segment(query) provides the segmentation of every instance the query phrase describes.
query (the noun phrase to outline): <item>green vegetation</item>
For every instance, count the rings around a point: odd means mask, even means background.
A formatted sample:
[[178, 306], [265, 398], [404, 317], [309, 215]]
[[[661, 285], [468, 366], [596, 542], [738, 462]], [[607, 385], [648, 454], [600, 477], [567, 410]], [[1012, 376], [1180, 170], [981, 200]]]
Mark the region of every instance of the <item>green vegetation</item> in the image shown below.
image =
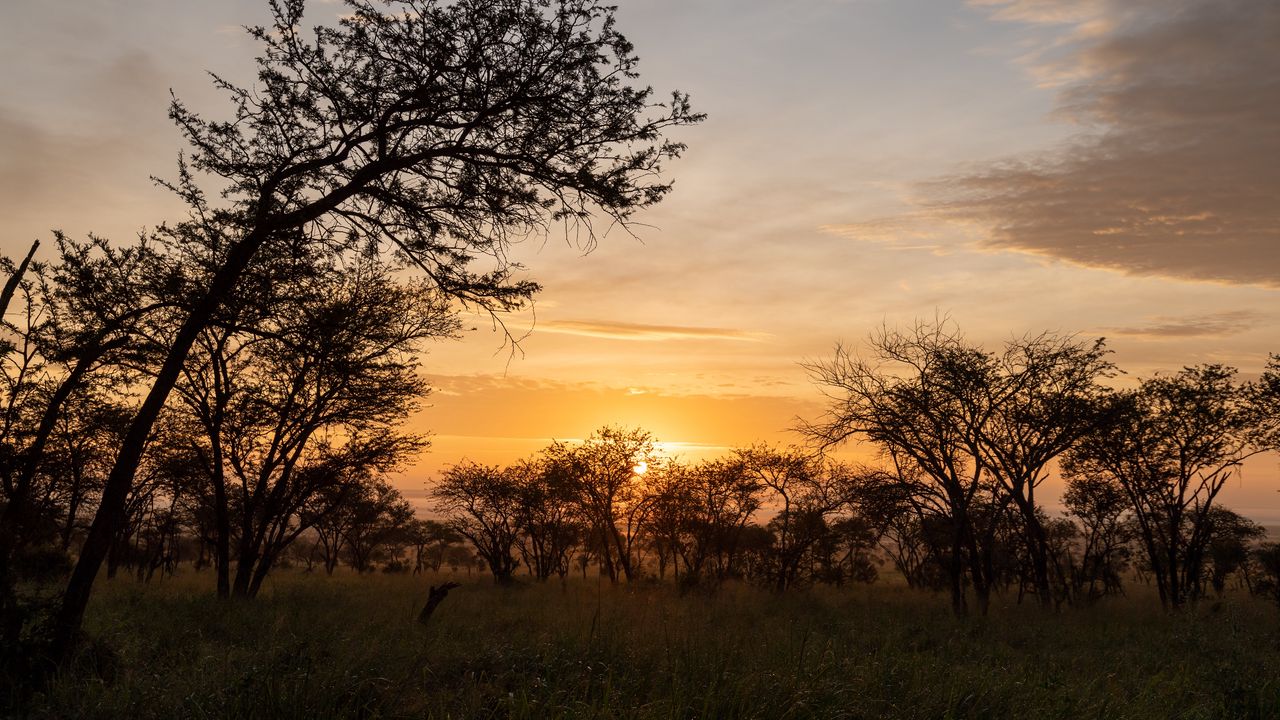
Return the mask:
[[46, 691], [30, 699], [23, 717], [177, 718], [484, 717], [771, 718], [1263, 718], [1280, 716], [1280, 618], [1272, 605], [1240, 593], [1176, 613], [1161, 612], [1154, 589], [1132, 585], [1128, 596], [1057, 614], [996, 595], [989, 617], [960, 620], [951, 615], [947, 597], [886, 584], [774, 594], [741, 584], [727, 584], [718, 593], [678, 595], [670, 586], [638, 584], [618, 588], [594, 577], [532, 586], [496, 587], [477, 574], [449, 596], [426, 628], [413, 620], [436, 577], [276, 574], [256, 601], [220, 602], [210, 590], [210, 576], [189, 572], [145, 585], [124, 578], [102, 584], [89, 608], [85, 628], [96, 640]]

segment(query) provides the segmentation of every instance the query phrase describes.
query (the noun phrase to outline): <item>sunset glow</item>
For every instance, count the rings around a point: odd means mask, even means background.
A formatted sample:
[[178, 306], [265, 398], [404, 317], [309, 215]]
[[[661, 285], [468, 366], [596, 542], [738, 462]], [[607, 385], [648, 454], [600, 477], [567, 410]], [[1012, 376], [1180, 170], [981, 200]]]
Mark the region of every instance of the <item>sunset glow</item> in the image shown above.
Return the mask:
[[[646, 429], [684, 458], [709, 458], [754, 441], [797, 442], [795, 419], [815, 417], [824, 400], [797, 363], [827, 355], [836, 341], [858, 343], [874, 329], [948, 313], [973, 340], [993, 345], [1009, 337], [1046, 330], [1107, 337], [1124, 384], [1196, 363], [1222, 362], [1253, 378], [1279, 346], [1280, 243], [1274, 221], [1278, 168], [1276, 13], [1269, 3], [1149, 3], [1007, 0], [794, 3], [656, 0], [622, 3], [617, 17], [643, 58], [645, 84], [688, 91], [707, 122], [674, 134], [690, 151], [670, 168], [676, 190], [630, 230], [612, 228], [591, 252], [558, 231], [520, 243], [511, 253], [544, 288], [533, 309], [503, 319], [517, 349], [488, 316], [470, 317], [462, 340], [431, 345], [422, 370], [435, 389], [413, 425], [433, 435], [432, 449], [396, 481], [417, 492], [442, 468], [465, 457], [500, 464], [533, 454], [552, 440], [584, 437], [605, 423]], [[240, 0], [211, 4], [16, 3], [1, 10], [0, 213], [6, 218], [2, 252], [12, 256], [52, 228], [122, 239], [174, 217], [180, 205], [148, 176], [171, 177], [181, 140], [164, 114], [170, 88], [195, 107], [217, 107], [205, 70], [243, 80], [254, 48], [238, 27], [264, 20], [263, 2]], [[1267, 522], [1280, 522], [1280, 460], [1258, 457], [1225, 489], [1227, 505]], [[318, 2], [309, 11], [320, 21], [342, 9]], [[866, 449], [844, 448], [849, 457], [870, 457]]]
[[1280, 0], [132, 0], [0, 2], [0, 260], [0, 717], [847, 718], [1280, 718], [1280, 180]]

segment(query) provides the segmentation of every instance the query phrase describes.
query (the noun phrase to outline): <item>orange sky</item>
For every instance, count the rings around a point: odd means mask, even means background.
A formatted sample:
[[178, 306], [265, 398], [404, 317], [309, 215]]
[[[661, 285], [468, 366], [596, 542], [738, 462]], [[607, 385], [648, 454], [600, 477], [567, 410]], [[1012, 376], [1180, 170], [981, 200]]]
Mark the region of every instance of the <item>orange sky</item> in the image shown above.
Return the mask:
[[[513, 358], [483, 318], [462, 341], [432, 345], [423, 367], [437, 389], [414, 425], [437, 434], [433, 450], [399, 480], [408, 489], [420, 488], [435, 469], [464, 457], [502, 463], [609, 423], [643, 426], [691, 459], [757, 440], [786, 441], [795, 416], [817, 413], [821, 397], [796, 363], [826, 355], [837, 340], [856, 343], [875, 327], [948, 313], [973, 340], [994, 345], [1011, 335], [1049, 330], [1107, 337], [1118, 364], [1135, 378], [1200, 362], [1224, 362], [1256, 374], [1270, 352], [1279, 352], [1280, 196], [1280, 10], [1272, 0], [858, 0], [621, 0], [618, 25], [637, 45], [644, 82], [689, 91], [707, 123], [677, 134], [691, 149], [671, 170], [677, 188], [666, 203], [641, 217], [636, 238], [614, 231], [589, 255], [557, 237], [531, 239], [512, 254], [545, 289], [534, 311], [507, 319], [515, 332], [532, 331]], [[169, 87], [202, 111], [221, 108], [202, 71], [242, 77], [254, 49], [236, 26], [263, 21], [263, 2], [38, 2], [21, 0], [0, 6], [0, 250], [9, 255], [54, 228], [124, 239], [175, 214], [178, 205], [147, 178], [171, 173], [181, 141], [164, 116]], [[1225, 495], [1226, 503], [1267, 522], [1280, 522], [1280, 459], [1255, 461]], [[315, 2], [310, 16], [319, 21], [340, 11], [333, 3]]]

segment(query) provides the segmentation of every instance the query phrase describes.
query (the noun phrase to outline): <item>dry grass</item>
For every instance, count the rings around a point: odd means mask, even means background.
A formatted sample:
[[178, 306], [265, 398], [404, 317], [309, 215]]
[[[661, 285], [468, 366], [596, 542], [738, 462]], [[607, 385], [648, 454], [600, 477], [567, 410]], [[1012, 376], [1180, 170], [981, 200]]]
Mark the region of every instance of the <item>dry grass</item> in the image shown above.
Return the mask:
[[90, 609], [89, 628], [97, 647], [26, 709], [25, 717], [230, 718], [429, 717], [442, 718], [1280, 718], [1280, 611], [1242, 595], [1176, 615], [1165, 615], [1139, 587], [1126, 599], [1056, 615], [1013, 603], [994, 608], [989, 618], [960, 622], [950, 617], [944, 598], [888, 586], [830, 589], [776, 596], [740, 585], [713, 595], [679, 596], [667, 587], [612, 588], [592, 581], [502, 590], [477, 577], [450, 595], [427, 629], [413, 622], [431, 580], [401, 576], [325, 577], [283, 574], [259, 601], [223, 603], [210, 597], [211, 576], [188, 574], [161, 584], [105, 583]]

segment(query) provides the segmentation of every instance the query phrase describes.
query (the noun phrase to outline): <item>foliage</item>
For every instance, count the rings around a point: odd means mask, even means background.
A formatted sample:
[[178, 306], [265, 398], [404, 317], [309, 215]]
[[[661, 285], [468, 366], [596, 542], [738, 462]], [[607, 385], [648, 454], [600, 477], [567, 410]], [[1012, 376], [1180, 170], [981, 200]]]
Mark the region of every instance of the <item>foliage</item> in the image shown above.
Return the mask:
[[[65, 658], [73, 645], [99, 569], [114, 547], [154, 430], [199, 338], [226, 317], [222, 307], [235, 298], [262, 290], [301, 267], [335, 268], [357, 256], [384, 270], [415, 269], [439, 297], [496, 313], [520, 307], [538, 290], [535, 282], [515, 276], [506, 252], [512, 242], [559, 226], [594, 243], [596, 221], [626, 225], [636, 211], [659, 202], [671, 187], [661, 179], [664, 163], [680, 154], [684, 146], [663, 137], [666, 130], [701, 120], [679, 92], [664, 107], [638, 86], [633, 46], [614, 28], [613, 9], [590, 0], [459, 2], [436, 0], [347, 1], [349, 11], [336, 25], [305, 30], [303, 0], [271, 1], [272, 26], [248, 29], [260, 47], [255, 85], [242, 86], [214, 74], [230, 105], [229, 120], [207, 120], [175, 98], [169, 112], [191, 147], [169, 187], [189, 206], [188, 219], [160, 227], [148, 238], [163, 249], [138, 288], [177, 299], [145, 335], [122, 343], [131, 351], [148, 350], [134, 362], [150, 385], [128, 423], [55, 619], [54, 654]], [[239, 527], [235, 592], [250, 595], [300, 527], [289, 520], [304, 504], [286, 478], [298, 464], [305, 432], [268, 440], [269, 451], [250, 450], [254, 491], [265, 491], [269, 500], [245, 502]], [[226, 594], [230, 531], [221, 471], [212, 462], [220, 593]], [[78, 347], [71, 379], [97, 361], [109, 333], [99, 331]], [[263, 414], [284, 429], [274, 406]], [[33, 467], [42, 454], [36, 447], [26, 464]], [[3, 540], [0, 556], [8, 558], [12, 543]], [[289, 314], [274, 301], [267, 308]], [[59, 411], [52, 401], [45, 418]]]
[[949, 578], [954, 612], [967, 612], [965, 584], [971, 585], [981, 610], [985, 611], [997, 578], [995, 541], [1011, 507], [1021, 516], [1015, 530], [1030, 559], [1029, 575], [1042, 604], [1053, 599], [1050, 541], [1034, 491], [1048, 477], [1050, 463], [1107, 418], [1107, 390], [1097, 382], [1114, 371], [1101, 340], [1091, 343], [1048, 333], [1009, 340], [999, 353], [968, 343], [955, 325], [942, 318], [903, 330], [882, 329], [871, 337], [865, 357], [839, 345], [832, 360], [808, 363], [805, 367], [830, 400], [825, 416], [800, 428], [816, 443], [827, 448], [855, 438], [872, 443], [900, 482], [916, 513], [938, 518], [934, 525], [951, 529], [950, 546], [940, 551]]
[[1250, 438], [1256, 421], [1251, 386], [1234, 382], [1235, 369], [1219, 365], [1189, 367], [1176, 374], [1144, 379], [1138, 389], [1124, 395], [1112, 420], [1084, 438], [1068, 455], [1063, 468], [1069, 476], [1092, 476], [1114, 484], [1126, 494], [1146, 557], [1157, 582], [1162, 601], [1175, 608], [1201, 593], [1201, 578], [1218, 493], [1246, 459], [1262, 450]]

